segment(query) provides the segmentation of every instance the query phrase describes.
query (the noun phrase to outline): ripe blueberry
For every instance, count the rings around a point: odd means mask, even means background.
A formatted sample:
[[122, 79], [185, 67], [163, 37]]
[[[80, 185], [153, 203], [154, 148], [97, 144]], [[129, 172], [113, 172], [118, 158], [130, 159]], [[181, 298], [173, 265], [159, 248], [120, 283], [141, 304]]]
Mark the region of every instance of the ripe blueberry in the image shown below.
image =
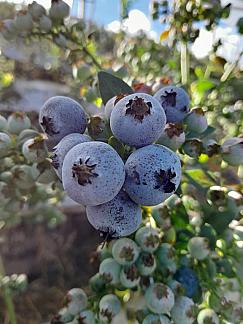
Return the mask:
[[74, 133], [84, 133], [87, 125], [87, 121], [85, 113], [81, 105], [74, 100], [70, 98], [62, 96], [56, 96], [47, 100], [43, 106], [40, 111], [39, 118], [39, 122], [42, 128], [47, 135], [49, 139], [51, 139], [55, 146], [63, 137], [69, 134]]
[[130, 155], [125, 164], [126, 176], [126, 180], [124, 186], [124, 188], [132, 200], [133, 200], [138, 204], [145, 206], [151, 206], [156, 205], [162, 202], [174, 193], [179, 185], [181, 176], [181, 166], [179, 157], [171, 150], [163, 146], [157, 144], [153, 144], [139, 149]]
[[111, 130], [115, 137], [116, 137], [123, 142], [131, 146], [140, 147], [145, 146], [154, 142], [160, 137], [165, 126], [166, 120], [164, 111], [157, 100], [156, 100], [151, 96], [146, 94], [139, 93], [126, 96], [117, 103], [112, 111], [110, 121]]
[[[119, 192], [124, 182], [125, 177], [124, 164], [120, 157], [112, 147], [105, 143], [96, 141], [98, 142], [87, 142], [79, 144], [73, 147], [66, 155], [63, 162], [62, 175], [63, 186], [70, 198], [77, 202], [87, 206], [94, 206], [103, 204], [113, 199]], [[96, 211], [102, 212], [102, 205]], [[116, 218], [120, 218], [118, 214]]]
[[62, 178], [62, 168], [64, 159], [66, 155], [72, 148], [78, 144], [91, 141], [90, 137], [84, 134], [74, 133], [73, 133], [66, 136], [53, 148], [52, 163], [53, 166], [57, 174], [60, 179]]
[[190, 100], [188, 95], [183, 88], [178, 87], [174, 86], [166, 86], [157, 91], [154, 95], [154, 98], [158, 100], [163, 108], [165, 112], [167, 120], [167, 123], [175, 123], [182, 122], [189, 112], [189, 108]]
[[101, 232], [115, 238], [129, 235], [136, 231], [142, 221], [141, 208], [132, 201], [125, 192], [121, 191], [115, 198], [108, 202], [98, 206], [88, 206], [86, 209], [88, 220], [92, 226]]

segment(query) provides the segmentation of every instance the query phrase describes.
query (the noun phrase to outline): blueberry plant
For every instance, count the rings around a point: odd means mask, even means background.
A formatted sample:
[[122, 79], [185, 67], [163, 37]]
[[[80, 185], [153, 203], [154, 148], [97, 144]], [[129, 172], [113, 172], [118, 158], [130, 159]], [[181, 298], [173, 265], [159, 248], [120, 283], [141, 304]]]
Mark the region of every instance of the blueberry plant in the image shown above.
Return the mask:
[[[54, 141], [57, 136], [61, 140], [57, 146], [53, 148], [53, 166], [61, 176], [64, 189], [73, 200], [85, 206], [89, 223], [105, 237], [105, 242], [97, 251], [100, 262], [99, 272], [91, 278], [87, 294], [80, 288], [74, 288], [68, 292], [64, 308], [52, 319], [52, 323], [108, 323], [114, 321], [124, 312], [127, 320], [142, 323], [218, 323], [225, 321], [240, 323], [242, 316], [242, 283], [239, 270], [242, 255], [233, 229], [228, 227], [232, 220], [240, 217], [241, 194], [226, 187], [220, 186], [216, 175], [205, 168], [196, 168], [194, 162], [207, 155], [208, 160], [215, 158], [237, 167], [243, 162], [242, 138], [232, 138], [220, 144], [210, 141], [208, 137], [213, 131], [208, 125], [204, 111], [198, 107], [191, 109], [189, 96], [182, 87], [168, 86], [158, 90], [153, 96], [146, 93], [136, 93], [123, 81], [102, 70], [98, 75], [100, 93], [104, 104], [101, 114], [105, 121], [107, 139], [92, 138], [92, 131], [87, 126], [87, 120], [81, 118], [79, 125], [81, 129], [77, 135], [76, 123], [70, 123], [65, 127], [66, 118], [71, 119], [85, 114], [82, 106], [78, 116], [73, 100], [63, 97], [53, 97], [46, 102], [40, 112], [40, 123], [50, 142]], [[87, 131], [87, 135], [79, 134]]]
[[[240, 324], [243, 319], [242, 298], [242, 234], [236, 225], [242, 222], [242, 199], [240, 181], [242, 177], [243, 151], [243, 139], [239, 135], [241, 127], [239, 123], [229, 135], [222, 126], [228, 115], [220, 111], [218, 121], [212, 124], [212, 109], [221, 106], [215, 91], [222, 94], [225, 89], [219, 84], [209, 84], [200, 69], [195, 70], [198, 78], [190, 87], [182, 69], [182, 82], [185, 86], [171, 85], [171, 79], [163, 76], [163, 82], [132, 84], [132, 78], [126, 82], [105, 71], [99, 71], [95, 81], [97, 94], [103, 103], [98, 102], [100, 107], [88, 106], [84, 99], [79, 103], [70, 98], [61, 96], [50, 98], [41, 109], [39, 119], [44, 134], [26, 140], [21, 151], [30, 164], [37, 164], [50, 159], [67, 195], [80, 204], [85, 205], [88, 222], [104, 236], [104, 242], [97, 250], [99, 272], [91, 277], [88, 287], [71, 289], [67, 294], [63, 308], [52, 318], [51, 323], [118, 323], [122, 322], [147, 324], [168, 323], [182, 324], [195, 323], [229, 323]], [[97, 70], [101, 70], [101, 63], [86, 45], [81, 22], [70, 25], [64, 21], [68, 14], [68, 7], [62, 0], [53, 1], [49, 13], [41, 6], [34, 2], [27, 11], [19, 12], [16, 18], [3, 24], [2, 31], [5, 38], [19, 37], [29, 40], [34, 37], [50, 39], [74, 56], [77, 52]], [[177, 1], [178, 5], [173, 12], [176, 18], [185, 9], [186, 13], [196, 13], [196, 21], [205, 18], [205, 12], [213, 14], [216, 5], [218, 17], [212, 16], [208, 28], [225, 14], [228, 8], [219, 7], [218, 1], [211, 2], [205, 7], [191, 1]], [[171, 30], [183, 31], [179, 39], [184, 43], [195, 36], [193, 20], [171, 19]], [[5, 149], [10, 145], [9, 133], [3, 132], [1, 143]], [[80, 76], [92, 78], [89, 67], [85, 66], [78, 71]], [[30, 150], [36, 142], [42, 145], [39, 154]], [[44, 140], [50, 153], [47, 158]], [[35, 187], [39, 179], [34, 179]], [[165, 0], [163, 6], [168, 6]], [[22, 181], [21, 185], [29, 182]], [[6, 124], [3, 117], [2, 124]]]

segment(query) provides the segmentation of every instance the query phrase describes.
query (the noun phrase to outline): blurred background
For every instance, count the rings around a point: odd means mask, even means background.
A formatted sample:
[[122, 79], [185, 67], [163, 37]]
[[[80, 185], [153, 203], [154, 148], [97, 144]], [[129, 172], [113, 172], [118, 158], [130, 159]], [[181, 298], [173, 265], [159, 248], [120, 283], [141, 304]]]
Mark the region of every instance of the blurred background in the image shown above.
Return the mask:
[[[40, 21], [33, 8], [28, 6], [32, 1], [4, 1], [0, 0], [0, 113], [7, 120], [15, 112], [27, 113], [28, 117], [18, 130], [14, 119], [11, 127], [16, 142], [7, 155], [1, 152], [0, 219], [0, 274], [2, 279], [1, 288], [8, 285], [14, 293], [14, 300], [18, 322], [25, 324], [45, 323], [60, 308], [65, 291], [75, 286], [86, 286], [89, 278], [97, 269], [95, 249], [102, 240], [87, 222], [82, 208], [66, 198], [48, 163], [44, 164], [27, 163], [21, 148], [25, 140], [39, 134], [38, 111], [46, 100], [55, 95], [68, 95], [84, 104], [88, 115], [102, 114], [103, 107], [97, 86], [97, 72], [101, 69], [112, 72], [138, 90], [146, 86], [152, 91], [168, 84], [182, 84], [190, 93], [193, 106], [200, 105], [206, 110], [209, 124], [217, 128], [216, 139], [238, 136], [242, 132], [243, 92], [243, 0], [221, 0], [201, 1], [105, 0], [81, 0], [65, 1], [70, 7], [70, 13], [64, 16], [65, 19], [53, 26], [53, 21], [47, 13], [53, 3], [48, 0], [38, 1], [46, 10], [46, 19]], [[240, 183], [233, 169], [227, 168], [221, 172], [225, 182], [238, 188]], [[0, 323], [8, 323], [3, 299], [0, 298]], [[19, 28], [13, 28], [11, 22], [17, 16], [27, 18], [19, 22]], [[97, 139], [100, 133], [94, 125], [89, 125]], [[4, 181], [12, 183], [11, 190], [5, 188]], [[215, 162], [210, 167], [217, 170]], [[0, 123], [2, 132], [5, 123]]]

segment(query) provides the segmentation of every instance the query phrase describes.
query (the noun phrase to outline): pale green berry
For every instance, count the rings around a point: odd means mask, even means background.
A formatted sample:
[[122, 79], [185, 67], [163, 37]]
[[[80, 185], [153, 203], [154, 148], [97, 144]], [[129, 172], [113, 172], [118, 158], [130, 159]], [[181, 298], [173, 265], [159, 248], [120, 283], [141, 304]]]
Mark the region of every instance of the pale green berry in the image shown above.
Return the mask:
[[15, 24], [15, 20], [11, 19], [7, 19], [3, 21], [3, 27], [1, 31], [2, 36], [7, 40], [13, 40], [16, 36], [17, 32]]
[[114, 258], [119, 264], [124, 265], [130, 265], [134, 263], [137, 259], [139, 255], [139, 249], [136, 243], [132, 240], [128, 238], [123, 238], [119, 239], [113, 244], [112, 249], [112, 254]]
[[204, 309], [200, 311], [197, 317], [197, 320], [198, 324], [219, 324], [219, 319], [216, 313], [213, 309], [211, 309], [207, 308], [209, 309]]
[[188, 250], [192, 257], [198, 259], [198, 260], [202, 260], [206, 258], [209, 254], [210, 250], [209, 249], [209, 243], [207, 238], [203, 237], [194, 237], [190, 239], [188, 243]]
[[187, 128], [191, 131], [198, 133], [202, 133], [206, 130], [208, 126], [207, 119], [206, 119], [204, 111], [203, 112], [202, 108], [196, 107], [192, 109], [188, 115], [185, 120], [186, 125], [187, 123]]
[[164, 314], [170, 312], [170, 311], [174, 305], [174, 295], [171, 289], [167, 286], [161, 283], [155, 283], [150, 286], [147, 290], [145, 294], [145, 298], [147, 307], [153, 312], [157, 314]]
[[63, 307], [65, 308], [62, 308], [59, 312], [57, 316], [55, 316], [55, 320], [59, 320], [62, 323], [66, 323], [72, 321], [73, 317], [73, 315], [69, 313], [68, 309], [66, 308], [68, 307]]
[[12, 168], [11, 171], [12, 172], [14, 181], [18, 189], [27, 190], [35, 186], [35, 182], [36, 178], [35, 170], [30, 166], [26, 165], [17, 165]]
[[153, 254], [151, 253], [146, 252], [142, 252], [139, 257], [136, 263], [140, 274], [144, 276], [148, 276], [152, 274], [155, 270], [157, 265], [156, 260]]
[[79, 288], [74, 288], [69, 291], [68, 292], [66, 297], [67, 301], [67, 308], [69, 313], [73, 315], [77, 315], [80, 311], [84, 310], [87, 306], [88, 300], [87, 301], [87, 296], [83, 290]]
[[144, 251], [149, 252], [153, 252], [158, 248], [160, 241], [160, 239], [159, 230], [155, 228], [149, 227], [142, 227], [136, 232], [135, 239], [136, 241]]
[[8, 154], [8, 152], [11, 146], [11, 139], [9, 135], [5, 133], [1, 132], [0, 133], [0, 157], [3, 157]]
[[146, 316], [143, 321], [142, 324], [169, 324], [171, 323], [167, 316], [163, 315], [158, 315], [150, 314]]
[[41, 134], [39, 133], [35, 130], [31, 129], [23, 129], [25, 130], [21, 131], [17, 138], [17, 141], [19, 145], [23, 145], [26, 140], [27, 142], [27, 140], [35, 137]]
[[119, 279], [120, 275], [121, 267], [113, 258], [107, 258], [101, 262], [99, 269], [99, 272], [102, 277], [107, 283], [111, 284], [115, 284], [119, 283]]
[[185, 134], [183, 130], [183, 127], [179, 124], [167, 123], [164, 130], [157, 143], [165, 146], [169, 148], [174, 151], [176, 151], [185, 141]]
[[21, 112], [15, 112], [10, 115], [8, 119], [8, 128], [9, 132], [14, 134], [18, 134], [25, 129], [26, 129], [30, 128], [31, 124], [31, 122], [29, 118], [27, 117], [25, 113]]
[[181, 296], [176, 299], [175, 304], [171, 311], [171, 315], [172, 319], [175, 324], [192, 324], [195, 320], [195, 306], [193, 300], [185, 296]]
[[44, 160], [47, 156], [47, 152], [45, 146], [45, 141], [43, 136], [38, 136], [32, 139], [28, 139], [23, 145], [22, 148], [22, 152], [25, 158], [30, 162], [40, 162]]
[[31, 15], [28, 13], [24, 14], [22, 14], [18, 15], [15, 19], [15, 25], [17, 32], [27, 32], [31, 31], [33, 27], [33, 23]]
[[121, 304], [117, 296], [112, 294], [109, 294], [102, 297], [99, 303], [99, 317], [101, 321], [106, 321], [110, 322], [120, 311], [121, 307]]
[[9, 201], [8, 194], [8, 187], [6, 183], [2, 181], [0, 181], [0, 204], [4, 204], [8, 202]]
[[136, 287], [139, 283], [140, 278], [139, 273], [137, 268], [133, 263], [132, 265], [124, 266], [121, 271], [120, 276], [120, 281], [122, 285], [126, 288], [132, 288]]
[[222, 154], [221, 154], [224, 161], [225, 161], [229, 164], [235, 166], [239, 166], [237, 165], [243, 164], [243, 138], [239, 138], [235, 137], [225, 141], [222, 145]]
[[52, 23], [51, 19], [46, 16], [42, 16], [40, 19], [39, 23], [39, 27], [42, 32], [48, 32], [50, 31], [52, 27]]
[[1, 115], [0, 116], [0, 130], [1, 132], [7, 130], [8, 126], [7, 124], [7, 120]]
[[79, 318], [79, 324], [94, 324], [96, 323], [95, 318], [94, 312], [90, 310], [85, 310], [81, 312], [80, 311]]

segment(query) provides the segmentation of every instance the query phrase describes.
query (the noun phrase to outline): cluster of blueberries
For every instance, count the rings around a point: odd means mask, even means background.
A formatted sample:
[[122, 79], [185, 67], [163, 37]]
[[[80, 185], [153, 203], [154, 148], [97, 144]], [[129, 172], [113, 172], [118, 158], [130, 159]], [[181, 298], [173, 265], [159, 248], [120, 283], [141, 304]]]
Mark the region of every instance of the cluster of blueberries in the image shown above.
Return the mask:
[[182, 122], [189, 112], [189, 98], [186, 92], [181, 88], [173, 86], [168, 86], [161, 89], [153, 96], [143, 93], [136, 93], [128, 95], [120, 95], [110, 99], [105, 106], [105, 115], [108, 116], [110, 129], [114, 137], [130, 148], [130, 154], [126, 160], [122, 159], [113, 147], [104, 142], [94, 140], [88, 135], [84, 134], [87, 126], [87, 118], [84, 110], [80, 104], [68, 97], [58, 96], [50, 98], [43, 106], [40, 112], [39, 121], [42, 128], [48, 137], [49, 145], [53, 147], [52, 164], [63, 184], [64, 189], [73, 200], [85, 206], [89, 222], [98, 230], [108, 234], [112, 237], [128, 236], [137, 230], [142, 221], [141, 206], [153, 206], [162, 202], [174, 193], [180, 184], [181, 174], [181, 163], [178, 155], [167, 147], [159, 144], [152, 144], [159, 141], [167, 124]]

